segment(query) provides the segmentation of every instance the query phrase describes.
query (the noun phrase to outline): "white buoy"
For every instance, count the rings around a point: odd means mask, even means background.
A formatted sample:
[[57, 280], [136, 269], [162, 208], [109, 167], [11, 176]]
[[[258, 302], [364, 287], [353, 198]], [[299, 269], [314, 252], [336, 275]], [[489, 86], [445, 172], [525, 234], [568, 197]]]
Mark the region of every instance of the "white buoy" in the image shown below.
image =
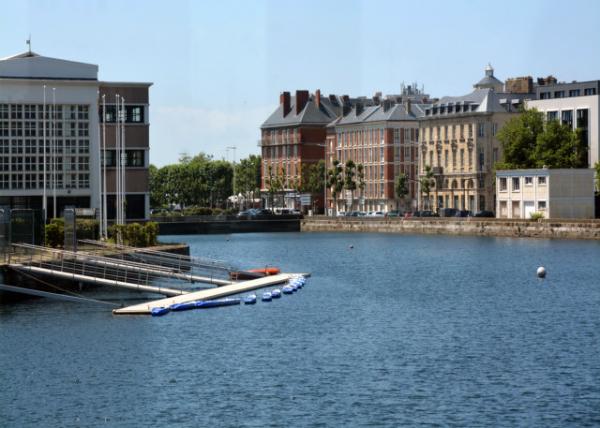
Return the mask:
[[544, 267], [540, 266], [537, 270], [537, 274], [538, 278], [545, 278], [546, 274], [546, 271]]

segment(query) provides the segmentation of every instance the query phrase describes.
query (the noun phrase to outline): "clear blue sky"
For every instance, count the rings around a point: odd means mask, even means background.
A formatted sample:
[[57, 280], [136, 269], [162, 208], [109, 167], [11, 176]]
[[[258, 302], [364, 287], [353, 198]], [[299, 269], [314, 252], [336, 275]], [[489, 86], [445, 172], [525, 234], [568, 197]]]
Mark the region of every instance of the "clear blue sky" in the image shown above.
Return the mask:
[[99, 64], [101, 80], [148, 81], [155, 83], [151, 90], [151, 162], [158, 165], [175, 162], [182, 151], [193, 155], [202, 151], [218, 158], [226, 157], [226, 146], [237, 146], [237, 159], [258, 152], [259, 126], [277, 105], [279, 93], [284, 90], [307, 89], [331, 93], [369, 96], [376, 92], [398, 93], [401, 83], [418, 81], [431, 96], [458, 95], [466, 93], [483, 74], [484, 65], [491, 62], [499, 79], [530, 74], [534, 77], [552, 74], [565, 81], [600, 79], [600, 2], [596, 1], [412, 1], [309, 0], [297, 1], [145, 1], [79, 0], [12, 1], [0, 0], [0, 57], [24, 51], [26, 38], [32, 33], [32, 49], [42, 55]]

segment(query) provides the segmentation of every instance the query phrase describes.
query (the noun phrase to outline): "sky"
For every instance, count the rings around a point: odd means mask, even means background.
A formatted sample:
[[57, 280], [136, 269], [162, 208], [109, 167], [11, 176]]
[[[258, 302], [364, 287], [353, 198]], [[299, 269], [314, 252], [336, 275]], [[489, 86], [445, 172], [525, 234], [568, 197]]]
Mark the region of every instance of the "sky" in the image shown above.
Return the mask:
[[100, 80], [154, 82], [150, 90], [150, 162], [159, 166], [176, 162], [182, 153], [193, 155], [203, 152], [220, 159], [234, 160], [242, 158], [259, 153], [260, 124], [277, 108], [280, 92], [301, 89], [354, 96], [399, 93], [401, 84], [417, 82], [433, 97], [467, 94], [484, 73], [484, 66], [491, 63], [499, 80], [519, 76], [555, 76], [561, 81], [600, 79], [600, 2], [595, 0], [546, 1], [530, 0], [479, 1], [289, 0], [190, 1], [116, 0], [24, 0], [16, 1], [0, 0], [0, 58], [26, 51], [26, 39], [31, 35], [32, 50], [42, 55], [99, 65]]

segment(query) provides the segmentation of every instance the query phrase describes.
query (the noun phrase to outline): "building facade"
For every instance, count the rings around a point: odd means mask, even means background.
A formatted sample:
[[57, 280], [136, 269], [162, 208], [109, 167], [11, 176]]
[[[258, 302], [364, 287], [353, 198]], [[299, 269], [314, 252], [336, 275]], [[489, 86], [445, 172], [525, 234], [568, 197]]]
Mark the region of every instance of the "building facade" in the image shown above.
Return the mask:
[[[329, 188], [327, 204], [329, 216], [336, 212], [351, 210], [388, 212], [394, 210], [412, 210], [416, 205], [418, 166], [419, 119], [423, 116], [428, 96], [410, 86], [403, 90], [402, 95], [387, 96], [383, 101], [379, 93], [366, 103], [359, 101], [350, 111], [331, 123], [327, 143], [326, 158], [328, 171], [332, 169], [334, 160], [339, 161], [343, 168], [349, 160], [363, 168], [363, 180], [360, 179], [357, 172], [354, 178], [358, 188], [353, 192], [344, 191], [334, 199]], [[396, 177], [401, 173], [406, 175], [408, 194], [403, 198], [398, 197], [395, 190]]]
[[[288, 92], [284, 92], [280, 95], [279, 106], [261, 126], [261, 137], [260, 144], [262, 157], [261, 180], [261, 192], [264, 206], [271, 208], [272, 205], [299, 209], [297, 191], [302, 186], [302, 170], [325, 159], [324, 152], [327, 133], [327, 125], [339, 116], [345, 108], [350, 108], [351, 100], [347, 97], [340, 97], [333, 95], [322, 97], [319, 89], [313, 95], [306, 90], [297, 90], [294, 97]], [[324, 201], [324, 194], [313, 194], [310, 206], [319, 211], [323, 211]], [[277, 201], [270, 201], [269, 190], [275, 180], [280, 181], [281, 186], [278, 190]]]
[[445, 97], [425, 109], [425, 113], [420, 122], [419, 143], [420, 150], [419, 169], [420, 178], [426, 177], [426, 167], [430, 167], [433, 173], [429, 195], [425, 195], [421, 191], [419, 206], [423, 209], [431, 209], [436, 211], [442, 208], [453, 208], [472, 211], [491, 210], [495, 209], [495, 178], [493, 172], [494, 164], [502, 158], [502, 147], [497, 138], [497, 132], [511, 116], [518, 113], [526, 98], [531, 98], [534, 94], [502, 92], [504, 84], [495, 77], [493, 68], [488, 65], [485, 70], [485, 76], [474, 87], [474, 91], [467, 95], [458, 97]]
[[590, 81], [588, 82], [558, 83], [536, 87], [536, 99], [526, 101], [527, 108], [535, 108], [544, 113], [546, 120], [558, 120], [574, 129], [581, 129], [583, 137], [587, 144], [588, 150], [588, 166], [591, 167], [600, 160], [599, 126], [600, 122], [600, 81]]
[[594, 218], [595, 211], [594, 186], [594, 171], [590, 169], [529, 169], [525, 170], [499, 170], [496, 174], [497, 204], [496, 213], [498, 218], [515, 218], [530, 219], [533, 213], [539, 213], [545, 218], [568, 218], [587, 219]]
[[[30, 51], [0, 60], [0, 207], [41, 209], [46, 206], [48, 218], [60, 216], [65, 206], [99, 209], [101, 204], [101, 133], [100, 94], [116, 89], [125, 91], [132, 86], [145, 93], [145, 103], [131, 96], [132, 105], [143, 107], [145, 132], [136, 134], [128, 133], [127, 147], [144, 150], [142, 165], [127, 170], [127, 193], [143, 196], [128, 203], [128, 218], [144, 219], [149, 217], [147, 112], [148, 106], [147, 94], [150, 84], [116, 84], [98, 81], [98, 66], [42, 56]], [[111, 191], [110, 175], [109, 171], [107, 190]], [[111, 146], [107, 130], [107, 147]], [[42, 200], [45, 193], [46, 203]]]

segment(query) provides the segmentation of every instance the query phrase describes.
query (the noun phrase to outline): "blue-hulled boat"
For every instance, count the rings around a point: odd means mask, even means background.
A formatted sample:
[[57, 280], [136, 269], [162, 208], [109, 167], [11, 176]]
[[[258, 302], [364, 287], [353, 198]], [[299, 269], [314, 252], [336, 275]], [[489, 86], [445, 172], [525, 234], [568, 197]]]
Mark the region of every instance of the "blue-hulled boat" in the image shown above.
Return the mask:
[[262, 301], [271, 301], [272, 299], [272, 294], [269, 292], [264, 292], [262, 295]]
[[172, 311], [182, 311], [194, 309], [196, 308], [196, 303], [198, 302], [187, 302], [183, 303], [177, 303], [170, 306], [169, 309]]
[[271, 292], [272, 298], [280, 298], [281, 296], [281, 290], [277, 289], [273, 289]]
[[244, 304], [255, 304], [257, 300], [257, 298], [256, 294], [251, 294], [247, 296], [246, 296], [243, 298]]
[[151, 313], [152, 316], [162, 316], [170, 312], [170, 309], [165, 307], [154, 307], [156, 308], [152, 308]]
[[293, 288], [289, 285], [284, 285], [286, 286], [282, 287], [282, 292], [285, 294], [292, 294], [293, 292]]
[[225, 299], [207, 300], [199, 301], [195, 302], [195, 308], [208, 308], [224, 306], [239, 305], [242, 299], [236, 298], [227, 298]]

